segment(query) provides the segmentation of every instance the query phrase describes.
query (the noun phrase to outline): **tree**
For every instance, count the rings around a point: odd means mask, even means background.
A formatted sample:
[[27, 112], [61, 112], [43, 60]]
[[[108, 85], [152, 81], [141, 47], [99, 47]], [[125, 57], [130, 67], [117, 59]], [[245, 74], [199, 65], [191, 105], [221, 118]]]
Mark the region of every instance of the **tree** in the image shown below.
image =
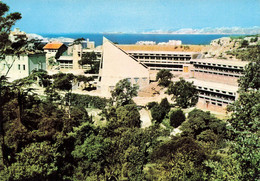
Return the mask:
[[[8, 54], [14, 54], [18, 55], [20, 53], [20, 49], [24, 46], [25, 42], [24, 40], [16, 40], [18, 41], [13, 43], [9, 40], [9, 36], [11, 29], [11, 28], [16, 22], [16, 21], [21, 19], [21, 14], [16, 12], [14, 13], [7, 14], [9, 10], [9, 8], [5, 3], [1, 2], [0, 3], [0, 53], [0, 61], [1, 61], [5, 60], [5, 56]], [[3, 164], [6, 165], [5, 159], [4, 156], [4, 148], [5, 144], [4, 137], [5, 134], [3, 126], [4, 125], [3, 118], [3, 100], [2, 89], [4, 88], [5, 84], [5, 79], [2, 75], [0, 78], [0, 128], [2, 140], [1, 144], [2, 158]], [[7, 65], [8, 69], [5, 75], [6, 77], [14, 62], [13, 62], [9, 65]]]
[[228, 137], [231, 142], [230, 147], [231, 147], [230, 152], [231, 156], [239, 162], [241, 169], [242, 173], [241, 180], [259, 180], [259, 175], [260, 161], [259, 154], [260, 144], [259, 140], [260, 112], [260, 93], [259, 89], [256, 91], [240, 92], [240, 96], [234, 103], [234, 104], [229, 107], [229, 111], [233, 111], [231, 117], [228, 121], [230, 125], [228, 128], [229, 132], [229, 137]]
[[171, 82], [171, 80], [173, 77], [172, 73], [168, 70], [164, 69], [162, 69], [157, 73], [156, 77], [156, 81], [158, 81], [158, 85], [161, 86], [165, 87], [169, 86], [169, 85]]
[[171, 140], [163, 142], [156, 147], [152, 152], [150, 156], [152, 163], [156, 163], [155, 167], [151, 167], [152, 172], [150, 174], [155, 174], [157, 169], [158, 173], [153, 180], [200, 180], [203, 175], [203, 170], [205, 169], [203, 165], [203, 161], [207, 159], [206, 151], [201, 144], [200, 144], [195, 140], [189, 137], [173, 137]]
[[166, 114], [165, 110], [159, 105], [156, 105], [152, 107], [151, 110], [151, 115], [154, 121], [158, 124], [160, 124], [163, 120]]
[[185, 120], [186, 119], [184, 114], [182, 110], [180, 109], [176, 109], [171, 112], [169, 118], [170, 116], [170, 125], [174, 127], [175, 128], [176, 128], [182, 124]]
[[84, 84], [84, 90], [92, 90], [96, 87], [92, 87], [92, 84], [89, 82], [94, 81], [94, 77], [92, 76], [88, 77], [83, 75], [78, 75], [76, 78], [78, 82], [83, 82]]
[[87, 72], [92, 73], [98, 73], [99, 67], [99, 63], [101, 62], [97, 61], [97, 57], [95, 52], [85, 52], [87, 53], [83, 54], [81, 60], [78, 61], [79, 65], [81, 65], [82, 66], [87, 64], [90, 65], [91, 68], [90, 71]]
[[136, 105], [134, 104], [127, 104], [129, 105], [122, 106], [118, 108], [117, 108], [116, 112], [117, 116], [117, 120], [118, 124], [120, 124], [121, 127], [124, 126], [131, 128], [135, 127], [140, 128], [141, 126], [140, 114], [138, 110]]
[[246, 40], [242, 40], [241, 42], [241, 46], [239, 47], [243, 48], [248, 46], [249, 44], [250, 43]]
[[239, 87], [243, 90], [248, 91], [246, 90], [252, 89], [259, 90], [260, 88], [260, 59], [256, 61], [251, 61], [250, 63], [245, 66], [244, 71], [243, 70], [244, 75], [240, 77], [238, 81], [239, 83]]
[[198, 92], [193, 84], [193, 83], [186, 81], [182, 78], [179, 78], [181, 79], [173, 84], [172, 82], [169, 86], [166, 94], [173, 95], [172, 99], [176, 102], [176, 105], [182, 108], [185, 108], [193, 106], [198, 102]]
[[154, 101], [152, 102], [150, 102], [146, 105], [149, 110], [153, 107], [157, 105], [158, 105], [158, 103]]
[[160, 107], [165, 111], [165, 114], [168, 114], [169, 110], [170, 112], [171, 107], [170, 103], [169, 103], [167, 98], [163, 98], [160, 103]]
[[111, 91], [112, 100], [116, 105], [117, 106], [123, 106], [127, 104], [131, 103], [133, 97], [136, 96], [137, 96], [138, 85], [135, 85], [131, 86], [131, 84], [127, 79], [123, 79], [118, 82], [115, 87], [114, 90]]
[[[218, 119], [212, 115], [208, 112], [204, 112], [204, 111], [197, 109], [195, 109], [190, 112], [188, 116], [188, 120], [187, 120], [181, 124], [181, 128], [180, 128], [182, 131], [181, 135], [184, 136], [189, 136], [195, 138], [193, 139], [208, 141], [213, 141], [213, 143], [217, 143], [223, 139], [220, 138], [224, 138], [226, 134], [226, 123]], [[212, 139], [212, 138], [217, 138], [213, 140]]]
[[19, 153], [16, 155], [17, 162], [13, 163], [9, 168], [4, 170], [2, 177], [3, 178], [7, 180], [48, 180], [57, 179], [57, 175], [56, 173], [58, 169], [57, 164], [57, 159], [60, 155], [57, 151], [57, 146], [53, 145], [46, 141], [38, 143], [33, 143], [27, 146]]

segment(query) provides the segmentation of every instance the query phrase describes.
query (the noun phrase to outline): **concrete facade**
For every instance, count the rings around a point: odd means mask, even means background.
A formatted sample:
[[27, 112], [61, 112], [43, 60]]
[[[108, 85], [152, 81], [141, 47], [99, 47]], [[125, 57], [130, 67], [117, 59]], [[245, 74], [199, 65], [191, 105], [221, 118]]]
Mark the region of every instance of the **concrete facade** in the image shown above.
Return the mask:
[[106, 96], [110, 96], [110, 91], [113, 90], [117, 82], [123, 79], [127, 79], [133, 84], [137, 84], [141, 88], [148, 85], [149, 83], [149, 71], [148, 67], [141, 63], [137, 60], [132, 57], [124, 51], [105, 38], [103, 38], [103, 49], [102, 53], [103, 57], [102, 58], [100, 67], [98, 88], [101, 90], [102, 95]]
[[210, 81], [222, 83], [236, 86], [238, 85], [237, 81], [239, 77], [243, 75], [243, 69], [248, 62], [243, 61], [220, 60], [222, 59], [194, 59], [196, 60], [191, 60], [191, 64], [193, 65], [191, 68], [191, 76], [197, 79]]
[[208, 109], [214, 108], [213, 109], [213, 111], [217, 107], [219, 108], [218, 111], [222, 110], [224, 111], [227, 106], [235, 101], [238, 95], [237, 92], [238, 88], [239, 87], [230, 85], [214, 82], [206, 81], [195, 79], [187, 79], [188, 81], [193, 82], [197, 89], [199, 93], [199, 101], [197, 106], [201, 108]]

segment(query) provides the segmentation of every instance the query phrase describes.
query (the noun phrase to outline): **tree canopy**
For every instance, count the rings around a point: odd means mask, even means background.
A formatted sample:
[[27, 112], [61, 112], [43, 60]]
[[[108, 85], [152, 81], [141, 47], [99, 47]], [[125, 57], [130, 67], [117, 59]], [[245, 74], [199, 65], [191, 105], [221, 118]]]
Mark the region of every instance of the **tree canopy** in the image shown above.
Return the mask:
[[167, 93], [167, 94], [172, 95], [173, 95], [172, 99], [176, 102], [176, 105], [182, 108], [186, 108], [188, 107], [195, 106], [198, 100], [198, 92], [196, 88], [193, 84], [193, 83], [186, 81], [182, 78], [180, 78], [180, 80], [174, 83], [171, 83], [168, 88]]
[[173, 79], [173, 75], [169, 70], [163, 69], [162, 69], [157, 73], [156, 77], [156, 81], [158, 81], [158, 85], [161, 86], [166, 87], [170, 85], [171, 81], [172, 77]]
[[133, 97], [137, 96], [138, 85], [134, 85], [132, 86], [130, 82], [127, 79], [123, 79], [118, 82], [115, 87], [111, 92], [112, 100], [116, 105], [117, 106], [123, 106], [127, 104], [131, 103]]

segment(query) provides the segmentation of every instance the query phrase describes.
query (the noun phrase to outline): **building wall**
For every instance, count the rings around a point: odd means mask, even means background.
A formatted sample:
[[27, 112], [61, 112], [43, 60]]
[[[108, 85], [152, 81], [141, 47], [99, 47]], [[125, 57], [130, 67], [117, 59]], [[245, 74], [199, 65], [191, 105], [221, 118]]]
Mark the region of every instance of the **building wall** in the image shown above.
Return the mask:
[[[12, 81], [16, 79], [22, 78], [28, 76], [29, 74], [28, 60], [28, 56], [26, 55], [21, 55], [20, 57], [8, 55], [8, 56], [5, 57], [5, 61], [1, 61], [1, 75], [6, 75], [8, 68], [6, 64], [12, 65], [11, 70], [10, 68], [8, 75], [7, 73], [7, 77], [9, 77], [9, 80]], [[12, 64], [13, 62], [13, 66]]]
[[199, 99], [198, 103], [197, 103], [196, 107], [200, 109], [206, 109], [212, 111], [225, 113], [227, 112], [227, 108], [228, 104], [223, 104], [222, 106], [218, 106], [218, 105], [207, 102], [204, 100]]
[[29, 59], [28, 64], [29, 62], [28, 68], [29, 66], [29, 74], [34, 70], [40, 70], [38, 69], [46, 70], [46, 61], [45, 54], [33, 54], [35, 55], [29, 55], [28, 57]]
[[11, 65], [13, 61], [13, 64], [7, 76], [9, 79], [11, 81], [22, 78], [27, 77], [31, 72], [34, 69], [39, 70], [37, 69], [42, 69], [46, 70], [46, 63], [45, 54], [39, 54], [35, 55], [22, 55], [19, 57], [10, 55], [6, 56], [5, 61], [1, 61], [0, 65], [1, 75], [5, 75], [8, 70], [6, 63]]
[[237, 77], [233, 77], [221, 75], [213, 74], [209, 73], [197, 72], [192, 72], [192, 77], [196, 78], [197, 79], [211, 81], [227, 84], [232, 85], [238, 85], [238, 79]]
[[101, 63], [100, 76], [99, 81], [99, 86], [98, 86], [101, 90], [103, 95], [108, 96], [110, 95], [110, 91], [113, 90], [113, 89], [117, 82], [121, 80], [126, 78], [127, 79], [133, 84], [138, 84], [140, 88], [145, 86], [149, 84], [149, 72], [148, 68], [134, 59], [126, 53], [117, 47], [112, 43], [108, 40], [104, 38], [103, 43], [103, 57]]

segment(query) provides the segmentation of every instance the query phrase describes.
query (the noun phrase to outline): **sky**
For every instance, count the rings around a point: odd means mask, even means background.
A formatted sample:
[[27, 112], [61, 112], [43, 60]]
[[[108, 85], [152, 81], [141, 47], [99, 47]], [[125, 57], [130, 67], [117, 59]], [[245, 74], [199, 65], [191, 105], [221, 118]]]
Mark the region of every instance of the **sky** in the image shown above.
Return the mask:
[[147, 32], [155, 30], [160, 30], [164, 31], [190, 28], [195, 29], [211, 28], [232, 27], [248, 28], [249, 27], [260, 26], [260, 0], [1, 0], [10, 7], [10, 12], [21, 12], [22, 18], [15, 26], [28, 33], [93, 33], [116, 32], [132, 33], [139, 32]]

